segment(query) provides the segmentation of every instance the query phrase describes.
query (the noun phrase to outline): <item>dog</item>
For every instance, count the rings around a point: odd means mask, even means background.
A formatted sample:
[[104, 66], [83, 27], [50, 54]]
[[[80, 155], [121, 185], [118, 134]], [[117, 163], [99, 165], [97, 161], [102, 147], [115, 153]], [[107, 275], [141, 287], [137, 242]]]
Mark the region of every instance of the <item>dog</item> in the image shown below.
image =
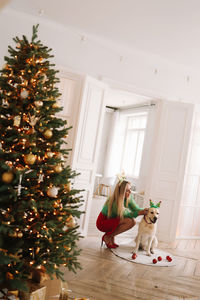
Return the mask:
[[138, 231], [138, 233], [135, 239], [136, 244], [133, 253], [137, 253], [138, 249], [145, 250], [146, 250], [146, 254], [151, 257], [151, 254], [154, 254], [154, 250], [157, 246], [158, 245], [158, 241], [156, 235], [157, 225], [156, 221], [157, 222], [159, 214], [159, 210], [158, 209], [160, 206], [161, 201], [155, 205], [150, 199], [150, 207], [148, 208], [148, 212], [142, 219], [139, 224]]

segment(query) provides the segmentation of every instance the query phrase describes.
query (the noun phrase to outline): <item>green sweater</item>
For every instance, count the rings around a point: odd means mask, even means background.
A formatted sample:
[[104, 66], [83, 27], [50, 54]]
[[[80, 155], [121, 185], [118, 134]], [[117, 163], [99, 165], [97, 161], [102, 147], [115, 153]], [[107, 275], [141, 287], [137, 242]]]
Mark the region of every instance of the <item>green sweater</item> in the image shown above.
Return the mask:
[[[142, 210], [142, 208], [141, 208], [136, 204], [132, 195], [130, 195], [128, 202], [128, 207], [125, 207], [126, 202], [126, 198], [124, 201], [124, 206], [125, 208], [123, 214], [124, 218], [134, 218], [138, 216], [138, 212]], [[112, 207], [111, 214], [110, 218], [114, 218], [118, 217], [117, 212], [117, 208], [116, 201], [114, 201]], [[102, 212], [103, 215], [107, 216], [108, 214], [108, 199], [105, 203], [101, 212]]]

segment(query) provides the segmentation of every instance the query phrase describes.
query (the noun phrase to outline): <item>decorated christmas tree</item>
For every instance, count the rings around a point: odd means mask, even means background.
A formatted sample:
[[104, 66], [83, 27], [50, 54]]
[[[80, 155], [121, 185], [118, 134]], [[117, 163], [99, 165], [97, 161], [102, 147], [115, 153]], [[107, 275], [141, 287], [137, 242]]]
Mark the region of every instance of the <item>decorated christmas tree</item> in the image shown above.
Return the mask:
[[78, 175], [66, 164], [68, 153], [66, 142], [68, 131], [66, 121], [57, 115], [62, 109], [58, 104], [60, 94], [56, 85], [59, 81], [53, 68], [54, 64], [50, 63], [49, 58], [54, 57], [50, 53], [51, 49], [42, 45], [37, 36], [38, 25], [33, 27], [33, 33], [31, 42], [24, 36], [20, 39], [15, 37], [16, 48], [8, 47], [10, 57], [5, 57], [6, 63], [1, 71], [0, 82], [0, 130], [1, 134], [0, 151], [0, 287], [6, 287], [21, 290], [25, 289], [27, 280], [36, 272], [45, 272], [51, 276], [55, 275], [63, 280], [63, 274], [59, 267], [64, 266], [73, 271], [80, 267], [78, 260], [80, 250], [77, 245], [80, 235], [75, 220], [81, 216], [80, 207], [82, 200], [78, 190], [73, 189], [74, 177]]

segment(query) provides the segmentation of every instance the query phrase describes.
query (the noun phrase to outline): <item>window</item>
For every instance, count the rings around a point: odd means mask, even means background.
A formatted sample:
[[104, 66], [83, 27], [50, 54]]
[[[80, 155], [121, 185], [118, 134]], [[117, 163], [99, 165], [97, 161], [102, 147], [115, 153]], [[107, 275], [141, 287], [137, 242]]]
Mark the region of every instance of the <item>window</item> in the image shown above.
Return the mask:
[[141, 112], [139, 113], [135, 113], [131, 115], [127, 116], [125, 116], [125, 129], [124, 142], [122, 151], [121, 162], [121, 170], [123, 170], [127, 176], [136, 177], [140, 176], [139, 175], [143, 148], [145, 133], [147, 122], [147, 112]]

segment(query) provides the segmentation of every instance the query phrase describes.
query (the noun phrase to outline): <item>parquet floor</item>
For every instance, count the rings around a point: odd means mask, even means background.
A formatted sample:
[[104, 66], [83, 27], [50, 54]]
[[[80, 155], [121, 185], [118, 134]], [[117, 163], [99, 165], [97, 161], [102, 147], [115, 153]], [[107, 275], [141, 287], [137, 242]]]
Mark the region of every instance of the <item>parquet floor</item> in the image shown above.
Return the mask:
[[170, 244], [159, 243], [158, 248], [167, 251], [176, 257], [178, 262], [176, 266], [168, 267], [154, 267], [137, 264], [126, 261], [117, 257], [107, 248], [100, 248], [100, 237], [89, 237], [81, 239], [80, 244], [82, 251], [79, 261], [80, 260], [83, 269], [76, 274], [71, 272], [65, 271], [65, 277], [71, 290], [70, 299], [79, 298], [88, 298], [91, 300], [125, 300], [138, 299], [149, 300], [168, 299], [172, 300], [179, 299], [200, 299], [200, 240], [179, 240]]

